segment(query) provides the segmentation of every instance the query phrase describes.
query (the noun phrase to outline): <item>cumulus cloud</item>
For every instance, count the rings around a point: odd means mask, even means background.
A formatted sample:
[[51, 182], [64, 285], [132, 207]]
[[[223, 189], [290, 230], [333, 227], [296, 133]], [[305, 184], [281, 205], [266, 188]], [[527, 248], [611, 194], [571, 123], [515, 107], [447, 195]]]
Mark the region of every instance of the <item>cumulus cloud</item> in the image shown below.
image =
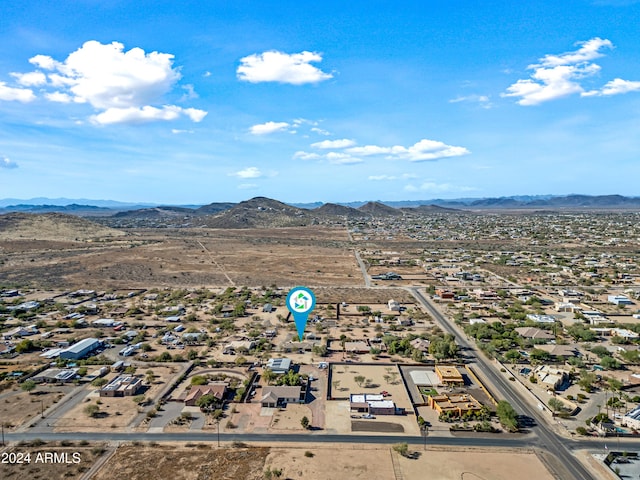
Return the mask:
[[5, 156], [1, 156], [0, 159], [0, 168], [11, 169], [13, 169], [18, 168], [18, 164], [14, 161]]
[[17, 88], [7, 86], [5, 82], [0, 82], [0, 100], [7, 101], [18, 101], [24, 103], [32, 101], [36, 98], [32, 90], [31, 89]]
[[320, 154], [302, 151], [298, 151], [294, 153], [293, 157], [294, 159], [309, 160], [317, 160], [323, 158]]
[[320, 82], [332, 78], [332, 75], [324, 72], [310, 63], [323, 61], [320, 53], [304, 51], [300, 53], [289, 54], [273, 50], [257, 54], [253, 54], [240, 59], [240, 65], [237, 69], [237, 78], [251, 83], [274, 82], [298, 85]]
[[330, 163], [336, 165], [347, 165], [361, 163], [364, 161], [359, 158], [351, 156], [350, 154], [344, 153], [334, 152], [330, 152], [325, 155], [325, 157]]
[[591, 77], [600, 72], [601, 67], [592, 61], [603, 56], [602, 50], [615, 48], [611, 41], [597, 37], [584, 42], [579, 42], [577, 50], [557, 55], [548, 54], [539, 59], [539, 63], [530, 65], [526, 68], [533, 71], [529, 79], [521, 79], [507, 88], [506, 92], [501, 96], [518, 98], [518, 104], [525, 106], [535, 105], [574, 94], [585, 96], [603, 95], [608, 96], [631, 92], [640, 90], [639, 83], [620, 79], [616, 79], [607, 83], [602, 89], [585, 91], [581, 83], [584, 78]]
[[409, 147], [399, 146], [386, 147], [374, 145], [369, 145], [358, 147], [351, 147], [346, 150], [348, 153], [362, 156], [385, 155], [389, 158], [404, 159], [415, 162], [434, 160], [465, 155], [471, 152], [464, 147], [448, 145], [442, 142], [428, 139], [424, 139]]
[[337, 140], [325, 140], [320, 142], [312, 143], [311, 146], [312, 147], [320, 149], [340, 149], [350, 147], [356, 145], [356, 143], [354, 140], [346, 139], [339, 139]]
[[327, 136], [331, 135], [332, 134], [328, 131], [318, 127], [313, 127], [309, 130], [320, 135]]
[[[195, 122], [201, 121], [207, 113], [202, 110], [162, 104], [163, 96], [172, 91], [181, 76], [178, 68], [173, 67], [174, 55], [166, 53], [154, 52], [147, 53], [138, 47], [125, 51], [123, 44], [118, 42], [103, 44], [97, 41], [88, 41], [61, 62], [46, 55], [36, 55], [28, 61], [39, 69], [33, 72], [12, 74], [19, 84], [25, 86], [44, 86], [55, 90], [42, 93], [45, 99], [56, 102], [89, 104], [99, 112], [91, 117], [93, 123], [101, 124], [124, 123], [138, 123], [157, 120], [172, 120], [184, 115]], [[183, 87], [188, 93], [184, 96], [193, 99], [196, 95], [191, 85]]]
[[254, 135], [265, 135], [281, 131], [287, 130], [290, 126], [290, 124], [286, 122], [278, 122], [268, 121], [268, 122], [261, 124], [254, 125], [250, 127], [250, 133]]
[[256, 167], [248, 167], [244, 169], [234, 173], [230, 174], [231, 176], [235, 176], [243, 179], [256, 178], [263, 176], [262, 172]]
[[17, 83], [23, 86], [40, 86], [46, 84], [47, 80], [45, 74], [36, 70], [35, 72], [23, 73], [18, 73], [14, 72], [10, 74], [16, 79]]
[[581, 94], [584, 96], [608, 96], [627, 93], [636, 91], [640, 91], [640, 81], [630, 81], [617, 78], [610, 81], [599, 90], [594, 90]]

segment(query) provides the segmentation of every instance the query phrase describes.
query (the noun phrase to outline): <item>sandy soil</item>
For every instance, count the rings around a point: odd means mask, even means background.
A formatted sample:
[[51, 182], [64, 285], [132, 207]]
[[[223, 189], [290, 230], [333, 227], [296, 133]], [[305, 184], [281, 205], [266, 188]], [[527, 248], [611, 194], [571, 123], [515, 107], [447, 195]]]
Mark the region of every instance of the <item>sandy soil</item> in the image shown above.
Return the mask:
[[[65, 447], [61, 447], [54, 444], [45, 444], [38, 446], [14, 445], [5, 451], [24, 454], [31, 453], [31, 463], [13, 464], [0, 463], [0, 477], [4, 480], [20, 480], [24, 479], [37, 480], [58, 480], [79, 479], [102, 454], [103, 450], [100, 446], [87, 447], [67, 442]], [[37, 460], [44, 460], [43, 456], [38, 457], [38, 453], [48, 453], [66, 454], [66, 457], [57, 457], [60, 461], [53, 463], [43, 463]], [[79, 463], [73, 463], [73, 453], [78, 453]]]
[[521, 480], [550, 480], [554, 478], [535, 454], [518, 451], [509, 451], [497, 452], [489, 449], [475, 450], [468, 449], [452, 451], [451, 447], [447, 447], [447, 451], [440, 450], [436, 451], [430, 450], [426, 452], [416, 460], [404, 458], [396, 455], [403, 477], [407, 480], [416, 480], [424, 478], [425, 472], [429, 472], [430, 478], [441, 480], [508, 480], [516, 479]]
[[272, 418], [270, 427], [270, 431], [281, 433], [288, 431], [293, 431], [300, 432], [304, 431], [300, 422], [303, 416], [306, 416], [313, 424], [313, 420], [311, 410], [306, 405], [294, 404], [289, 404], [283, 409], [276, 409]]
[[62, 398], [65, 394], [61, 387], [53, 386], [38, 386], [31, 394], [16, 390], [6, 391], [0, 394], [0, 418], [5, 425], [10, 429], [14, 429], [41, 412], [41, 410], [45, 410]]
[[[390, 395], [386, 398], [395, 402], [396, 406], [407, 409], [408, 415], [378, 415], [376, 419], [366, 420], [372, 424], [372, 429], [375, 423], [390, 423], [401, 425], [404, 430], [403, 435], [420, 435], [419, 428], [412, 413], [413, 408], [401, 378], [398, 367], [389, 365], [365, 365], [349, 363], [338, 365], [332, 365], [332, 392], [332, 396], [340, 400], [326, 401], [326, 428], [332, 432], [347, 433], [356, 433], [351, 431], [351, 423], [349, 401], [350, 394], [368, 393], [378, 394], [382, 391], [387, 391]], [[360, 375], [371, 380], [371, 387], [359, 387], [353, 378]], [[384, 378], [385, 374], [391, 377], [388, 383]], [[334, 385], [335, 381], [340, 381], [336, 391]]]
[[208, 479], [223, 480], [263, 480], [263, 465], [268, 452], [268, 448], [244, 448], [216, 450], [207, 445], [197, 445], [190, 447], [156, 446], [140, 446], [130, 445], [120, 447], [112, 458], [102, 467], [92, 480], [110, 480], [114, 478], [114, 472], [118, 472], [118, 478], [125, 478], [131, 480], [165, 479], [180, 480], [204, 480]]
[[[402, 477], [406, 480], [421, 480], [428, 478], [443, 480], [511, 480], [517, 476], [518, 480], [549, 480], [553, 479], [544, 466], [534, 454], [511, 451], [497, 451], [488, 449], [476, 450], [442, 450], [430, 449], [420, 455], [418, 459], [409, 459], [398, 456], [390, 447], [375, 447], [367, 448], [351, 445], [343, 445], [340, 449], [309, 446], [304, 448], [272, 449], [266, 461], [266, 466], [283, 469], [283, 478], [311, 480], [344, 479], [386, 480], [395, 478], [392, 457], [394, 455]], [[304, 452], [309, 452], [314, 456], [306, 456]]]
[[225, 230], [203, 229], [129, 231], [126, 237], [104, 237], [98, 242], [70, 243], [45, 241], [21, 242], [0, 239], [0, 246], [6, 257], [4, 263], [0, 265], [0, 276], [13, 283], [22, 283], [59, 288], [63, 286], [94, 289], [175, 286], [276, 285], [291, 285], [302, 284], [331, 286], [335, 285], [354, 286], [363, 285], [363, 278], [347, 242], [345, 230], [320, 227], [309, 228]]
[[[100, 397], [96, 387], [88, 385], [86, 397], [56, 421], [55, 426], [55, 432], [80, 431], [91, 431], [122, 428], [128, 426], [138, 415], [140, 408], [133, 401], [131, 396], [123, 397]], [[153, 370], [156, 376], [154, 383], [143, 393], [148, 400], [155, 402], [157, 394], [163, 389], [167, 380], [172, 377], [171, 367], [154, 367]], [[91, 404], [98, 404], [100, 412], [99, 416], [94, 418], [88, 416], [85, 412], [85, 408]], [[111, 374], [106, 377], [110, 382], [118, 374]], [[140, 372], [144, 376], [145, 369]]]

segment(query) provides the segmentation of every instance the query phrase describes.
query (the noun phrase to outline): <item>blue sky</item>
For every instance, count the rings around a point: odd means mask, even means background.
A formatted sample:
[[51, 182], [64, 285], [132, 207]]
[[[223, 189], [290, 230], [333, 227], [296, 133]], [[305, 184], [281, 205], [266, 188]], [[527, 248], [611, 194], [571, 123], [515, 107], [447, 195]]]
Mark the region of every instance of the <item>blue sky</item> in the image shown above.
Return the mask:
[[3, 4], [0, 43], [0, 198], [63, 197], [180, 204], [238, 201], [260, 195], [291, 202], [422, 199], [568, 193], [637, 195], [640, 170], [640, 0], [495, 1], [439, 1], [393, 2], [217, 1], [35, 1]]

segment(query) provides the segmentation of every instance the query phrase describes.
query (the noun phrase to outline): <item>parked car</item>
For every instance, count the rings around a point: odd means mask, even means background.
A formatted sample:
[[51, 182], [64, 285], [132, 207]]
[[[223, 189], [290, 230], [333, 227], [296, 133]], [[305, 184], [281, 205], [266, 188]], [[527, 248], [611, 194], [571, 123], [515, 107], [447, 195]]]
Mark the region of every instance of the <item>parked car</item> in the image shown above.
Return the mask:
[[366, 414], [361, 417], [364, 419], [375, 419], [376, 417], [374, 415], [368, 414]]
[[360, 419], [363, 417], [359, 415], [351, 415], [350, 417], [353, 419]]

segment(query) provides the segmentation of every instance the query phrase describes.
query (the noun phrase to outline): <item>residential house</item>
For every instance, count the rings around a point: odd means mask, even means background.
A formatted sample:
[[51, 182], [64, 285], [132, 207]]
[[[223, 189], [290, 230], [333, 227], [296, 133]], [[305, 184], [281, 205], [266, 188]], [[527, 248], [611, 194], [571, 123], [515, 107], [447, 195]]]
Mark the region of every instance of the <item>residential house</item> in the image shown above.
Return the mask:
[[267, 386], [262, 389], [261, 403], [262, 407], [272, 408], [283, 407], [290, 403], [304, 403], [304, 398], [303, 396], [304, 392], [300, 386]]

